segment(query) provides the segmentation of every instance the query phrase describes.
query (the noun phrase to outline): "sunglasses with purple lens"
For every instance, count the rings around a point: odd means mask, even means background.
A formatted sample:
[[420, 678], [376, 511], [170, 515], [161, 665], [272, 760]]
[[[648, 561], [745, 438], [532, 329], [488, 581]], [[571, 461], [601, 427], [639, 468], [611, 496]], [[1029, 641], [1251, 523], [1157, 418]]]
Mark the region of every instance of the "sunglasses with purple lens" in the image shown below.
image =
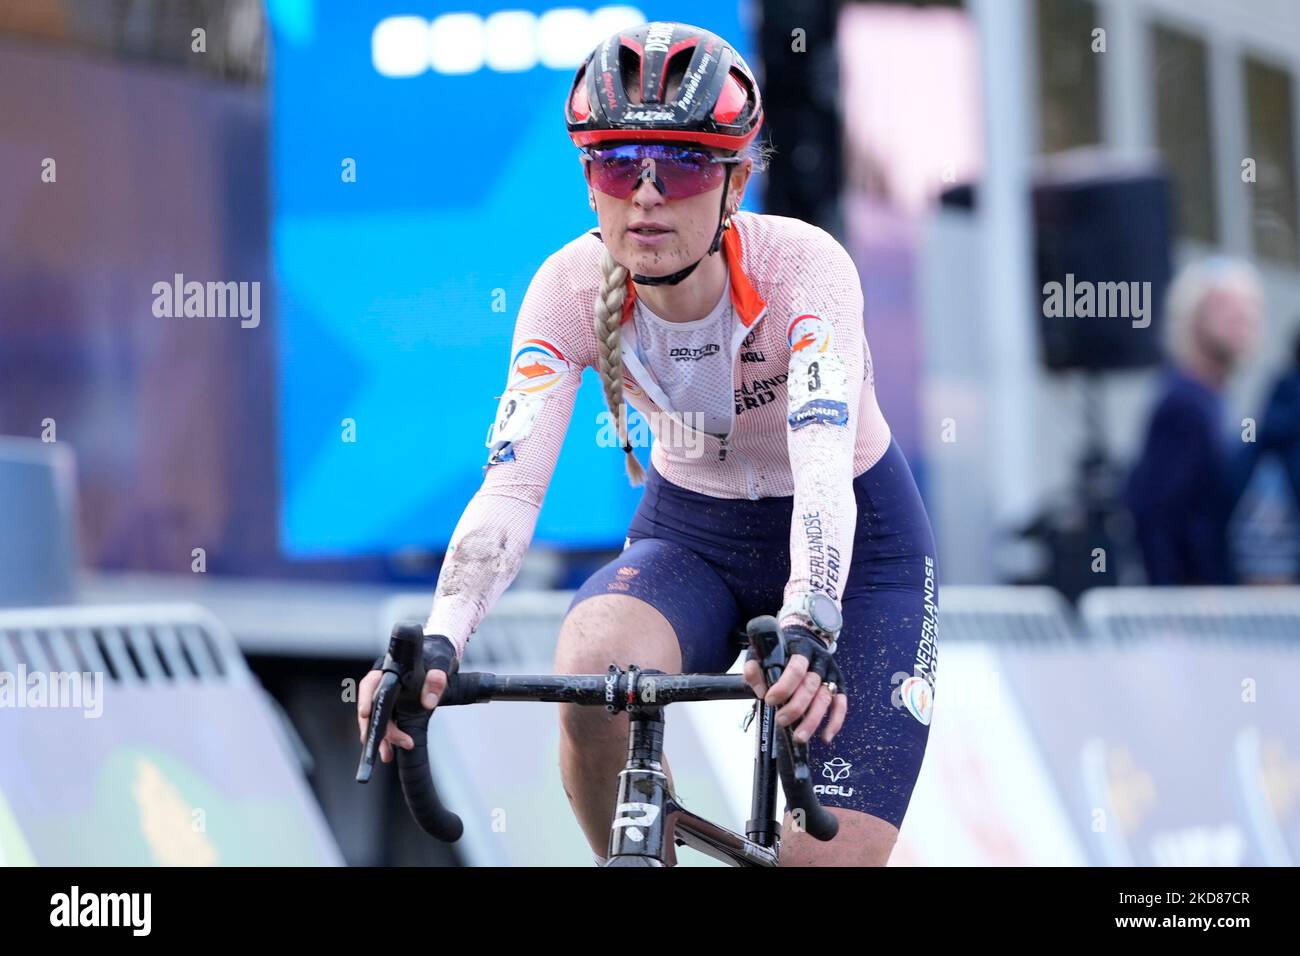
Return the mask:
[[665, 143], [630, 143], [607, 147], [590, 147], [582, 151], [589, 162], [589, 176], [592, 186], [603, 193], [619, 199], [628, 199], [645, 179], [652, 182], [666, 199], [681, 199], [701, 194], [718, 186], [723, 180], [727, 167], [742, 162], [739, 156], [720, 157], [701, 149]]

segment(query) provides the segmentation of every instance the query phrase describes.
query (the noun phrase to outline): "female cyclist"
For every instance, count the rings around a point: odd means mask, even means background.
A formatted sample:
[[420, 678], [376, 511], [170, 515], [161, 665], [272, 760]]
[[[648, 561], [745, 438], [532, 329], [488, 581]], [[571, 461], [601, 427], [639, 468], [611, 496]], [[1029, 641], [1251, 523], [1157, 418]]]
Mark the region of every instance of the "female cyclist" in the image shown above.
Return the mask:
[[[797, 652], [781, 681], [768, 690], [753, 662], [744, 675], [809, 748], [820, 801], [839, 818], [839, 836], [822, 844], [784, 822], [781, 864], [885, 865], [919, 772], [928, 736], [936, 665], [937, 589], [932, 533], [913, 479], [876, 402], [858, 274], [846, 251], [825, 231], [794, 219], [738, 212], [752, 169], [764, 154], [753, 142], [763, 121], [759, 89], [745, 61], [719, 36], [685, 24], [656, 22], [619, 32], [600, 45], [577, 72], [566, 106], [567, 128], [581, 156], [599, 228], [574, 239], [544, 262], [529, 287], [516, 324], [510, 374], [491, 430], [485, 479], [455, 528], [425, 631], [430, 670], [423, 703], [432, 709], [473, 630], [518, 571], [564, 438], [583, 367], [597, 369], [633, 482], [646, 485], [622, 552], [578, 591], [560, 630], [556, 672], [602, 673], [611, 662], [675, 672], [724, 672], [738, 656], [736, 633], [752, 616], [775, 613]], [[627, 741], [627, 715], [562, 704], [560, 762], [566, 794], [597, 858], [605, 850]], [[628, 403], [646, 417], [654, 435], [648, 476], [633, 455], [625, 421]], [[358, 716], [364, 737], [377, 671], [362, 682]], [[381, 751], [384, 761], [411, 739], [390, 724]]]

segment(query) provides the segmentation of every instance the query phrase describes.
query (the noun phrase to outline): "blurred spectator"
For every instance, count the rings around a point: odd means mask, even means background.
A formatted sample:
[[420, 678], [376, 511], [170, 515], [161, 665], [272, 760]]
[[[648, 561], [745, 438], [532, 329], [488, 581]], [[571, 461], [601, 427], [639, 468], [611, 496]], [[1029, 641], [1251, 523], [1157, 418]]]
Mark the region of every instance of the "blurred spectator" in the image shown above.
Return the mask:
[[[1275, 383], [1261, 420], [1258, 438], [1258, 454], [1262, 463], [1275, 459], [1284, 480], [1280, 483], [1284, 489], [1279, 497], [1287, 514], [1278, 531], [1286, 536], [1284, 544], [1288, 553], [1294, 557], [1298, 545], [1296, 520], [1300, 515], [1300, 333], [1294, 340], [1292, 362]], [[1292, 583], [1296, 577], [1293, 560], [1286, 576]]]
[[1125, 490], [1150, 585], [1228, 584], [1236, 581], [1227, 536], [1228, 522], [1255, 459], [1255, 444], [1243, 442], [1239, 431], [1229, 435], [1224, 429], [1223, 392], [1232, 373], [1251, 352], [1257, 339], [1263, 299], [1255, 269], [1245, 263], [1216, 257], [1187, 267], [1176, 277], [1169, 290], [1166, 329], [1170, 362], [1141, 453]]

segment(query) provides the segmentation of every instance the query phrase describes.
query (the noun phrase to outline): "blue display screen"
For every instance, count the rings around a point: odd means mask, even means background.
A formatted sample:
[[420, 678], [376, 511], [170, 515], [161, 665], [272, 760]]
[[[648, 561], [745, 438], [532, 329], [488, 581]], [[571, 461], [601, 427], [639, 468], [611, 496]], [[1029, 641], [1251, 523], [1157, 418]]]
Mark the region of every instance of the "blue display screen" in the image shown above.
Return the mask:
[[[272, 93], [273, 257], [278, 320], [280, 541], [292, 559], [382, 555], [410, 548], [444, 550], [461, 512], [483, 478], [486, 433], [505, 382], [514, 323], [530, 278], [548, 255], [594, 225], [576, 152], [563, 127], [563, 102], [580, 58], [619, 26], [645, 19], [640, 6], [556, 6], [533, 2], [356, 3], [273, 0], [268, 5], [273, 34]], [[626, 482], [621, 454], [596, 442], [598, 414], [605, 408], [594, 372], [586, 371], [569, 432], [537, 526], [536, 540], [565, 548], [620, 545], [639, 493]], [[741, 4], [664, 1], [653, 4], [654, 17], [691, 22], [728, 38], [753, 63]]]

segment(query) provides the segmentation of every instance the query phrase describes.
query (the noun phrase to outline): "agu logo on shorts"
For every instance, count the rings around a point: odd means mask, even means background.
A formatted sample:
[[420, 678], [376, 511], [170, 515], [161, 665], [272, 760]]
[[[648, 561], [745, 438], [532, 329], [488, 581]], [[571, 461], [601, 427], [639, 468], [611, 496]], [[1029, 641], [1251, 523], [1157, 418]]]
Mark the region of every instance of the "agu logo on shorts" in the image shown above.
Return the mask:
[[556, 347], [542, 339], [528, 339], [523, 342], [512, 360], [508, 389], [530, 393], [543, 392], [558, 383], [568, 369], [568, 363]]
[[822, 769], [822, 775], [835, 782], [847, 777], [851, 768], [851, 764], [839, 757], [835, 757], [825, 763]]
[[787, 338], [793, 353], [805, 352], [819, 354], [827, 352], [831, 341], [830, 325], [817, 315], [805, 314], [797, 317], [791, 322], [787, 330]]
[[933, 691], [929, 682], [920, 677], [912, 676], [903, 681], [898, 690], [899, 697], [902, 704], [922, 725], [930, 725], [933, 708]]
[[813, 789], [815, 794], [847, 797], [853, 794], [855, 788], [841, 786], [838, 782], [848, 777], [853, 765], [836, 755], [822, 765], [822, 776], [832, 782], [828, 784], [816, 784]]

